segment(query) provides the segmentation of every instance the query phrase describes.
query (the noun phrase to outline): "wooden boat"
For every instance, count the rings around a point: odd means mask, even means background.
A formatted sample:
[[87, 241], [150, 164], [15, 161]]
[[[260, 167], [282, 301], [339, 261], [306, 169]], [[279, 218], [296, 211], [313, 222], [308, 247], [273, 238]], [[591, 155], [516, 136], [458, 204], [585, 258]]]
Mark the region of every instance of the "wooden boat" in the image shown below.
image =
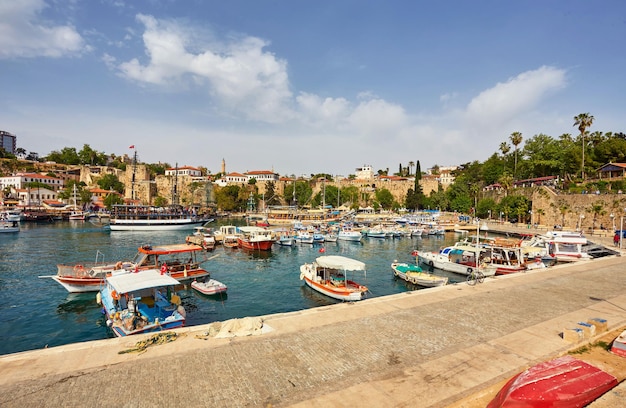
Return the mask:
[[241, 227], [238, 229], [241, 231], [242, 235], [238, 237], [238, 246], [245, 249], [266, 251], [270, 251], [275, 240], [272, 231], [261, 227], [251, 226]]
[[213, 250], [215, 247], [216, 241], [211, 228], [201, 226], [195, 227], [194, 234], [187, 236], [185, 241], [190, 244], [193, 244], [201, 246], [206, 250]]
[[624, 330], [613, 342], [611, 348], [611, 352], [617, 355], [624, 357], [626, 357], [626, 330]]
[[205, 281], [195, 281], [191, 282], [191, 287], [197, 291], [205, 295], [213, 295], [221, 293], [226, 292], [227, 286], [221, 282], [214, 279], [209, 279]]
[[319, 292], [332, 298], [345, 301], [357, 301], [363, 299], [368, 291], [367, 287], [347, 278], [347, 273], [353, 271], [361, 271], [365, 274], [366, 268], [364, 263], [353, 259], [341, 256], [320, 256], [314, 262], [305, 264], [300, 266], [300, 279], [305, 281], [306, 285]]
[[156, 268], [135, 273], [118, 272], [106, 278], [106, 284], [98, 293], [96, 300], [102, 304], [107, 317], [107, 322], [116, 336], [121, 337], [142, 333], [146, 333], [171, 329], [181, 327], [185, 324], [186, 313], [179, 296], [173, 292], [173, 287], [179, 284], [177, 280], [163, 273]]
[[425, 287], [434, 287], [446, 285], [449, 278], [439, 276], [425, 272], [419, 266], [405, 263], [401, 263], [394, 261], [391, 265], [395, 276], [413, 284]]
[[592, 365], [571, 356], [563, 356], [534, 366], [515, 376], [507, 382], [492, 401], [488, 404], [488, 408], [511, 407], [584, 407], [618, 384], [617, 379], [608, 373]]
[[63, 264], [57, 265], [57, 275], [47, 276], [40, 276], [51, 278], [64, 287], [67, 291], [72, 293], [98, 291], [105, 281], [106, 277], [119, 272], [132, 272], [153, 269], [160, 269], [166, 274], [178, 280], [187, 280], [209, 276], [209, 272], [199, 266], [200, 262], [208, 259], [198, 260], [198, 254], [204, 252], [202, 247], [194, 244], [174, 244], [170, 245], [151, 246], [147, 245], [139, 247], [137, 253], [132, 260], [109, 263], [104, 263], [102, 254], [97, 250], [95, 262], [81, 262], [69, 265]]

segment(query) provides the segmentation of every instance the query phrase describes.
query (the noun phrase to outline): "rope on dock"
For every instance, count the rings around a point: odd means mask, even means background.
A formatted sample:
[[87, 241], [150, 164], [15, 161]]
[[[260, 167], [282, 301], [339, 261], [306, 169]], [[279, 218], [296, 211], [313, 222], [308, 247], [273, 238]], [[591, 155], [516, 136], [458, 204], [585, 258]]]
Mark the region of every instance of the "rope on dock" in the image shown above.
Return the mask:
[[178, 334], [175, 332], [167, 331], [158, 333], [144, 340], [142, 340], [136, 343], [134, 348], [123, 350], [118, 352], [118, 354], [124, 354], [134, 352], [145, 352], [147, 348], [154, 345], [158, 345], [168, 343], [174, 341], [178, 338]]

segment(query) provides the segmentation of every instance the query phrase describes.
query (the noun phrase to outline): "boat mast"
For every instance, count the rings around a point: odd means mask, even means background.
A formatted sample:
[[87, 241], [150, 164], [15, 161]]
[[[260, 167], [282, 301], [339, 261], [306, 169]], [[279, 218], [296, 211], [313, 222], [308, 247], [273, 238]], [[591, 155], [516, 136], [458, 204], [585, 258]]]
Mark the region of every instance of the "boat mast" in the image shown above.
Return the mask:
[[134, 203], [135, 197], [135, 189], [136, 175], [137, 157], [137, 153], [136, 148], [135, 150], [133, 145], [134, 152], [133, 161], [133, 167], [131, 183], [131, 199]]
[[172, 204], [174, 205], [178, 204], [177, 187], [178, 164], [177, 162], [175, 166], [174, 183], [172, 189]]

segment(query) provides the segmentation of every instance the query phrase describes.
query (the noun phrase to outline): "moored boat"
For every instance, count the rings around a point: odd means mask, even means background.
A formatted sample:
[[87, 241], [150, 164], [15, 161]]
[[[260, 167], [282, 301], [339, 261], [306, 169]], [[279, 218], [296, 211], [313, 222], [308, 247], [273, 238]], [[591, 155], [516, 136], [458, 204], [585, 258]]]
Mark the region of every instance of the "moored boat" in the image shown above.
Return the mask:
[[173, 287], [179, 284], [177, 280], [156, 269], [151, 269], [136, 273], [128, 273], [114, 274], [106, 278], [106, 285], [98, 292], [97, 299], [102, 305], [107, 317], [107, 322], [116, 336], [121, 337], [142, 333], [146, 333], [182, 327], [185, 323], [186, 313], [179, 296], [173, 292]]
[[216, 241], [211, 228], [200, 226], [194, 228], [194, 233], [186, 237], [186, 242], [191, 244], [195, 244], [201, 246], [206, 250], [213, 250], [215, 247]]
[[238, 228], [242, 234], [238, 238], [238, 246], [245, 249], [270, 251], [275, 240], [272, 231], [261, 227], [250, 226]]
[[391, 265], [395, 276], [413, 284], [425, 287], [436, 287], [445, 285], [448, 281], [447, 277], [438, 276], [430, 273], [424, 272], [420, 266], [394, 261]]
[[349, 301], [357, 301], [363, 299], [368, 291], [367, 287], [347, 278], [347, 273], [354, 271], [362, 271], [365, 275], [366, 271], [366, 267], [363, 262], [346, 257], [333, 255], [334, 256], [320, 256], [314, 262], [301, 265], [300, 270], [300, 279], [305, 281], [305, 284], [311, 288], [325, 295], [338, 300]]
[[349, 229], [342, 229], [338, 232], [337, 236], [337, 240], [340, 241], [344, 241], [361, 242], [362, 238], [362, 234], [358, 231], [356, 231]]
[[146, 231], [169, 230], [187, 230], [206, 223], [207, 219], [200, 217], [178, 205], [173, 205], [166, 207], [159, 207], [144, 205], [114, 205], [110, 216], [109, 227], [111, 231]]
[[19, 222], [17, 221], [0, 221], [0, 233], [8, 233], [19, 232], [20, 230]]
[[209, 276], [209, 272], [200, 267], [197, 254], [204, 251], [202, 247], [194, 244], [173, 244], [155, 246], [145, 245], [138, 248], [138, 252], [131, 261], [119, 261], [112, 263], [97, 262], [101, 253], [97, 250], [95, 262], [81, 262], [74, 264], [57, 264], [57, 275], [48, 276], [64, 287], [68, 292], [73, 293], [96, 291], [100, 290], [100, 286], [105, 282], [106, 277], [116, 273], [126, 273], [154, 269], [159, 269], [164, 273], [178, 280], [187, 280]]
[[489, 404], [487, 408], [506, 407], [582, 407], [586, 406], [617, 385], [618, 381], [614, 376], [588, 363], [570, 356], [564, 356], [538, 364], [516, 375], [508, 381]]
[[221, 282], [214, 279], [209, 279], [204, 281], [199, 281], [195, 280], [191, 282], [191, 287], [197, 291], [205, 295], [213, 295], [225, 292], [227, 291], [227, 285]]

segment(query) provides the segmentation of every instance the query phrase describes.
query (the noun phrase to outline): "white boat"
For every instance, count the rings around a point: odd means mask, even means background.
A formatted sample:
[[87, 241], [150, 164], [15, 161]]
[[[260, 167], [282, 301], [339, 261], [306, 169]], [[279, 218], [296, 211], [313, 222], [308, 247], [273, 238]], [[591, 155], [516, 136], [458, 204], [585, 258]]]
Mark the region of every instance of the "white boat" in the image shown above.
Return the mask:
[[423, 271], [419, 265], [413, 265], [405, 263], [401, 263], [394, 261], [391, 265], [395, 276], [413, 284], [425, 287], [436, 287], [445, 285], [448, 281], [448, 277], [439, 276]]
[[348, 279], [347, 272], [358, 271], [365, 273], [366, 267], [364, 263], [353, 259], [341, 256], [320, 256], [314, 262], [305, 264], [300, 266], [300, 279], [305, 281], [306, 285], [322, 294], [338, 300], [347, 301], [357, 301], [363, 299], [368, 291], [367, 287], [356, 282]]
[[204, 226], [195, 227], [194, 233], [186, 237], [186, 242], [192, 244], [200, 245], [206, 250], [212, 250], [215, 248], [216, 240], [213, 234], [212, 229]]
[[285, 235], [278, 236], [280, 237], [275, 241], [278, 245], [285, 246], [293, 246], [295, 242], [295, 238], [289, 235]]
[[420, 227], [416, 227], [418, 228], [411, 228], [410, 231], [412, 237], [421, 237], [424, 231], [424, 229]]
[[477, 268], [486, 276], [493, 276], [496, 272], [496, 268], [487, 267], [481, 264], [485, 256], [483, 247], [464, 244], [457, 244], [457, 245], [444, 248], [439, 253], [431, 252], [420, 252], [419, 257], [419, 261], [424, 264], [446, 271], [464, 275], [471, 275]]
[[225, 292], [227, 291], [227, 286], [221, 282], [214, 279], [209, 279], [205, 281], [198, 281], [194, 280], [191, 284], [191, 287], [197, 291], [205, 295], [213, 295]]
[[578, 232], [562, 231], [549, 231], [542, 235], [537, 235], [530, 240], [522, 242], [524, 250], [529, 257], [541, 256], [545, 259], [551, 259], [560, 262], [573, 262], [593, 259], [590, 255], [583, 251], [583, 246], [587, 244], [587, 240], [582, 233]]
[[185, 210], [182, 206], [174, 205], [166, 207], [159, 207], [143, 205], [114, 205], [111, 213], [109, 225], [111, 231], [147, 231], [170, 230], [188, 230], [206, 223], [207, 219], [198, 216], [189, 211]]
[[275, 240], [273, 231], [267, 229], [262, 227], [254, 226], [243, 226], [238, 228], [241, 234], [238, 238], [238, 244], [240, 248], [256, 250], [270, 251]]
[[299, 231], [295, 237], [295, 242], [303, 244], [312, 244], [314, 243], [314, 239], [312, 234], [311, 234], [307, 231]]
[[107, 277], [106, 284], [98, 293], [96, 298], [103, 306], [107, 316], [107, 324], [118, 337], [159, 331], [182, 327], [185, 323], [186, 313], [179, 296], [172, 291], [174, 286], [179, 285], [179, 281], [166, 274], [162, 274], [157, 268], [136, 273], [130, 273], [124, 272]]
[[70, 212], [69, 216], [69, 220], [74, 221], [84, 221], [86, 218], [86, 212], [77, 208], [77, 193], [76, 184], [74, 184], [73, 189], [73, 206]]
[[362, 239], [362, 235], [359, 231], [355, 231], [350, 229], [343, 229], [338, 232], [337, 236], [337, 240], [341, 241], [345, 241], [360, 242]]
[[17, 221], [0, 221], [0, 233], [10, 233], [19, 232], [20, 230], [19, 222]]
[[24, 220], [25, 216], [22, 210], [20, 209], [12, 208], [8, 208], [1, 211], [0, 212], [0, 220], [7, 221], [14, 221], [19, 222]]
[[378, 238], [383, 239], [387, 237], [388, 235], [387, 231], [386, 231], [379, 227], [374, 227], [376, 228], [369, 229], [367, 233], [367, 237], [370, 238]]
[[213, 232], [214, 237], [217, 243], [224, 243], [227, 238], [232, 241], [233, 239], [236, 243], [238, 237], [241, 236], [241, 232], [239, 231], [237, 226], [231, 225], [223, 225]]
[[324, 241], [327, 242], [335, 242], [338, 240], [338, 236], [335, 234], [330, 233], [328, 234], [324, 234]]

